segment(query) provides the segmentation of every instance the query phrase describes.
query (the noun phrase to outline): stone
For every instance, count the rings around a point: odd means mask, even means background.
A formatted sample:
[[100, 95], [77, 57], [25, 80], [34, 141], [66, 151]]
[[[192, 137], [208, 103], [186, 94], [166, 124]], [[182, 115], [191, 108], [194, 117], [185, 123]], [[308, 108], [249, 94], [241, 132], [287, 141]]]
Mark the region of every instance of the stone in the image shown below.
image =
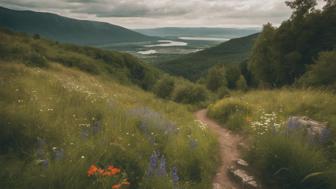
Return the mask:
[[246, 162], [246, 161], [242, 159], [238, 159], [236, 162], [236, 163], [239, 167], [246, 168], [250, 165]]
[[242, 169], [236, 168], [233, 165], [231, 168], [230, 166], [229, 173], [244, 189], [255, 189], [259, 188], [259, 186], [255, 180], [255, 178], [247, 173], [246, 171]]
[[303, 131], [306, 136], [313, 142], [325, 143], [331, 139], [331, 130], [327, 127], [326, 123], [321, 123], [304, 116], [302, 117], [297, 116], [293, 116], [288, 119], [287, 124], [287, 134], [291, 134], [292, 131]]

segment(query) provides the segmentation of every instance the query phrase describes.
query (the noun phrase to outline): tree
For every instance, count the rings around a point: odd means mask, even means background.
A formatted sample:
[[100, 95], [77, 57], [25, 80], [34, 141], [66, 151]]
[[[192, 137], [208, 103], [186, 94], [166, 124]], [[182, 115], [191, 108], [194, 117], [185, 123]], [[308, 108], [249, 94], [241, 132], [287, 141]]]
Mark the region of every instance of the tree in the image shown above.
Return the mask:
[[239, 67], [235, 65], [233, 66], [227, 65], [225, 68], [225, 73], [228, 85], [228, 88], [231, 89], [235, 89], [236, 87], [236, 81], [239, 80], [240, 75], [241, 75]]
[[300, 78], [299, 83], [305, 86], [312, 86], [316, 87], [323, 86], [331, 88], [336, 89], [336, 75], [335, 77], [336, 69], [336, 51], [331, 51], [329, 52], [324, 52], [320, 53], [319, 57], [316, 61], [316, 63], [311, 66], [310, 67], [308, 71]]
[[290, 8], [294, 10], [292, 17], [293, 19], [297, 18], [301, 18], [308, 15], [310, 13], [315, 10], [315, 7], [317, 4], [316, 0], [296, 0], [292, 1], [286, 1], [286, 5], [290, 7]]
[[247, 83], [243, 75], [240, 75], [239, 80], [236, 81], [236, 89], [240, 90], [245, 91], [248, 89]]
[[227, 81], [225, 75], [225, 70], [223, 66], [219, 67], [220, 66], [216, 66], [212, 68], [208, 71], [208, 72], [206, 76], [205, 82], [206, 88], [214, 92], [216, 92], [219, 88], [223, 86], [227, 86]]
[[252, 50], [251, 57], [250, 55], [249, 62], [249, 70], [251, 71], [255, 78], [261, 82], [268, 83], [272, 85], [275, 85], [276, 76], [274, 72], [275, 72], [275, 56], [273, 48], [273, 41], [276, 30], [275, 29], [271, 24], [265, 24], [262, 32], [259, 36]]

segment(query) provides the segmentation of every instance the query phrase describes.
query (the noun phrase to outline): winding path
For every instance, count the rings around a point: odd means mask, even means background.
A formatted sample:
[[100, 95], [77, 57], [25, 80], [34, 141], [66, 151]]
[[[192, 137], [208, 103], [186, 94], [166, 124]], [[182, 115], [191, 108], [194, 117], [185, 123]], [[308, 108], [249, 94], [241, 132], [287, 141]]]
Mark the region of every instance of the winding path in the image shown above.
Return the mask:
[[239, 188], [230, 178], [228, 174], [228, 170], [231, 165], [233, 165], [235, 160], [239, 159], [240, 154], [238, 148], [239, 144], [243, 139], [238, 135], [233, 133], [227, 129], [223, 128], [219, 124], [207, 117], [207, 110], [205, 109], [199, 111], [195, 113], [195, 117], [200, 121], [204, 123], [208, 126], [210, 130], [216, 134], [218, 139], [220, 150], [221, 164], [217, 171], [216, 175], [213, 181], [213, 189], [237, 189]]

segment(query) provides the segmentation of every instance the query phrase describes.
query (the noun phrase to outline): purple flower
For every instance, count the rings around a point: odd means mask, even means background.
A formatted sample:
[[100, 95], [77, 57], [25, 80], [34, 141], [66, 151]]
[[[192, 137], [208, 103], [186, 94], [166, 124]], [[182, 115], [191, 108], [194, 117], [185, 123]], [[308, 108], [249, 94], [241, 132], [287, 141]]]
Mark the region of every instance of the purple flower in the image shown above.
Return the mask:
[[92, 124], [91, 128], [92, 126], [92, 130], [94, 135], [98, 134], [101, 130], [101, 121], [96, 121]]
[[178, 183], [179, 179], [179, 178], [177, 170], [177, 168], [175, 165], [172, 169], [172, 180], [175, 187]]
[[150, 159], [149, 166], [147, 172], [147, 176], [154, 176], [156, 170], [158, 165], [159, 154], [155, 151], [154, 151], [151, 156]]
[[158, 172], [158, 176], [165, 176], [167, 175], [166, 166], [166, 160], [164, 156], [162, 154], [160, 161], [159, 169]]

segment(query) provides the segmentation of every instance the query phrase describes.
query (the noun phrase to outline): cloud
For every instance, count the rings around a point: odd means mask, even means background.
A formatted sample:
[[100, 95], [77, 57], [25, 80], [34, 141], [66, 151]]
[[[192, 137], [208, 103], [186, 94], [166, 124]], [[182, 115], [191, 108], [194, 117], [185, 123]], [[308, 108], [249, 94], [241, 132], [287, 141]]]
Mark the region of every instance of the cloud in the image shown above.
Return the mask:
[[290, 13], [290, 9], [285, 4], [283, 0], [191, 0], [101, 0], [48, 0], [44, 1], [36, 0], [1, 0], [0, 4], [20, 9], [29, 9], [41, 11], [49, 11], [71, 17], [90, 19], [109, 22], [129, 27], [144, 27], [167, 26], [228, 26], [232, 25], [241, 26], [259, 26], [267, 22], [278, 24], [289, 17]]

